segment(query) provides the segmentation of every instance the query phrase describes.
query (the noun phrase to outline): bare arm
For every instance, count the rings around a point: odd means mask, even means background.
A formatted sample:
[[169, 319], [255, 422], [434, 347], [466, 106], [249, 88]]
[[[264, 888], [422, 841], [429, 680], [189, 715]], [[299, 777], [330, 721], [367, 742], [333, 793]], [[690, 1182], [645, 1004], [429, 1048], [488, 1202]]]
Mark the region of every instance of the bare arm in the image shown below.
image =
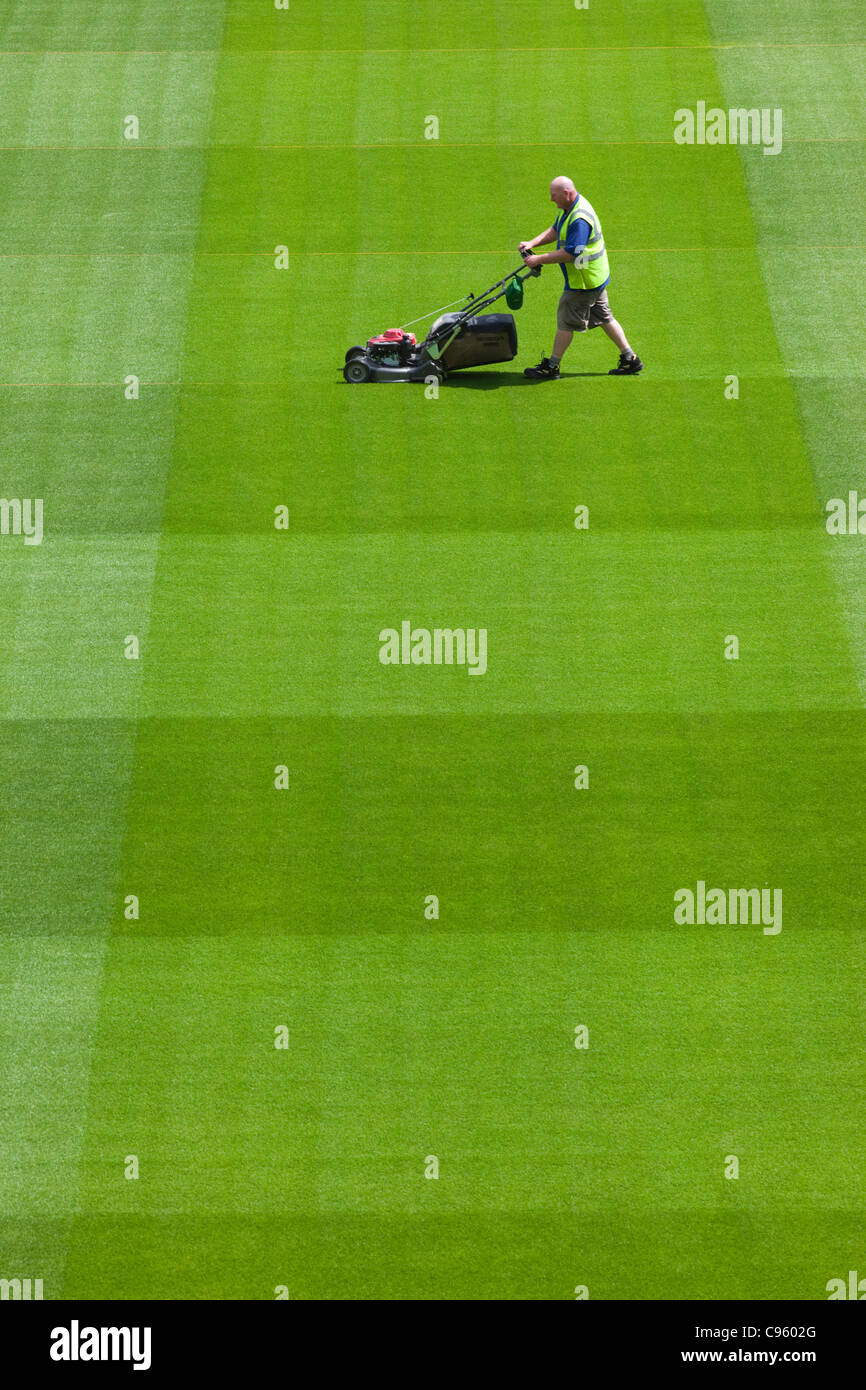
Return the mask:
[[519, 248], [522, 253], [525, 250], [533, 250], [535, 247], [548, 244], [556, 240], [556, 230], [550, 226], [547, 230], [529, 241], [520, 241]]
[[537, 255], [532, 254], [526, 258], [526, 264], [533, 268], [540, 265], [567, 262], [574, 262], [574, 255], [563, 248], [550, 252]]

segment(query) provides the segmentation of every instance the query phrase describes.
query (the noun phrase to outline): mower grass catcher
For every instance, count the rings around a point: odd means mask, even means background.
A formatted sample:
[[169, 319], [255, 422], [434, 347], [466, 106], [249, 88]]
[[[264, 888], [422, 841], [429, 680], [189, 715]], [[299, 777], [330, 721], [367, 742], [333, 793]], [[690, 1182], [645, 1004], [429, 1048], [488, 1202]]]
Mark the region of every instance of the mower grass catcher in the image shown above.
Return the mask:
[[510, 361], [517, 354], [517, 332], [513, 316], [508, 313], [484, 314], [484, 310], [504, 296], [509, 307], [516, 309], [523, 303], [523, 281], [530, 276], [539, 276], [540, 268], [521, 267], [481, 294], [468, 296], [463, 308], [455, 312], [433, 311], [413, 323], [438, 315], [421, 343], [405, 328], [391, 329], [367, 341], [366, 346], [355, 346], [347, 350], [343, 375], [348, 383], [442, 380], [449, 371]]

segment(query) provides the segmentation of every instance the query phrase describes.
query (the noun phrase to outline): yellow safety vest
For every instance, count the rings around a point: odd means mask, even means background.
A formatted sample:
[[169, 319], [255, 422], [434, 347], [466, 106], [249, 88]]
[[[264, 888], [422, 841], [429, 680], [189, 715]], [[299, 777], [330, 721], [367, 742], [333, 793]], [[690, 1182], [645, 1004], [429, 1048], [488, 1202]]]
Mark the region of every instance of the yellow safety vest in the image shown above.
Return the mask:
[[611, 274], [600, 220], [592, 206], [583, 196], [579, 195], [572, 207], [558, 218], [555, 227], [557, 234], [557, 249], [564, 248], [569, 228], [576, 219], [583, 218], [591, 227], [588, 242], [573, 262], [562, 262], [562, 269], [567, 288], [574, 290], [596, 289], [605, 284]]

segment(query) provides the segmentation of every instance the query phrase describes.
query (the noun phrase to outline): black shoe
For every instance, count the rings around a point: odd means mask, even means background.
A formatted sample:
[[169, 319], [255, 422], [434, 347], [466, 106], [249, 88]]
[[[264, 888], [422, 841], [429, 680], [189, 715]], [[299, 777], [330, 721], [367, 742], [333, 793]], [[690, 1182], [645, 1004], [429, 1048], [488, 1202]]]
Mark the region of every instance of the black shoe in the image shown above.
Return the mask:
[[543, 357], [539, 365], [524, 369], [524, 376], [534, 380], [548, 380], [559, 379], [560, 375], [559, 365], [553, 366], [550, 362], [549, 358]]
[[644, 366], [641, 360], [637, 355], [621, 353], [619, 359], [618, 367], [610, 370], [608, 374], [613, 375], [625, 375], [636, 374], [642, 371]]

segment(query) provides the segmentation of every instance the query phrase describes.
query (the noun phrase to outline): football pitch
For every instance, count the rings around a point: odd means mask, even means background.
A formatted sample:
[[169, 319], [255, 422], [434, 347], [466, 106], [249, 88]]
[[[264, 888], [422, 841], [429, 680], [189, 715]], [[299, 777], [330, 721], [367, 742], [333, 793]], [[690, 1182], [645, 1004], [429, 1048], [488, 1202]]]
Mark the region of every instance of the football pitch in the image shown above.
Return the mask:
[[[866, 1270], [864, 846], [866, 615], [863, 280], [866, 275], [866, 25], [860, 0], [475, 0], [30, 0], [0, 0], [0, 701], [0, 1278], [43, 1279], [45, 1299], [556, 1300], [826, 1300], [828, 1281]], [[553, 217], [547, 185], [568, 174], [601, 215], [611, 263], [610, 305], [647, 368], [637, 377], [609, 377], [617, 352], [603, 332], [576, 335], [557, 382], [529, 382], [522, 370], [550, 351], [562, 278], [556, 265], [527, 281], [516, 360], [449, 376], [441, 385], [344, 383], [344, 350], [499, 279]], [[487, 666], [381, 662], [382, 633], [484, 630]], [[676, 112], [776, 112], [781, 144], [677, 140]]]

